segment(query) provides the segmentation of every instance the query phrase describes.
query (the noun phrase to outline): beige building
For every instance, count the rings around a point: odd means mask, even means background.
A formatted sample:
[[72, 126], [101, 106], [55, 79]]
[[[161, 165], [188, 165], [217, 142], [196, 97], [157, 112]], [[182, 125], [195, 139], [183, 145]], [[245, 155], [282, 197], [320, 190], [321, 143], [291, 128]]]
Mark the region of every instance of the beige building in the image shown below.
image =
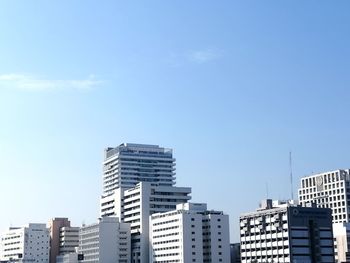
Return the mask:
[[78, 247], [79, 241], [79, 227], [71, 227], [71, 224], [68, 218], [53, 218], [48, 222], [48, 226], [50, 233], [50, 263], [56, 263], [56, 258], [58, 255], [62, 255], [70, 253], [75, 252], [75, 248]]

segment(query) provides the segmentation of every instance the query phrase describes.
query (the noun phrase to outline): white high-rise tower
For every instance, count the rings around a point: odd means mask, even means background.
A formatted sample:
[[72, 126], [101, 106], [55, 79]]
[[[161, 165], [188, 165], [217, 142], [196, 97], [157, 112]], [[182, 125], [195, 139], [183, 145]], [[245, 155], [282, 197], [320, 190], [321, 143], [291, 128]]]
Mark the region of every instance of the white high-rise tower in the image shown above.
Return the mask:
[[103, 192], [100, 205], [100, 217], [115, 216], [120, 218], [121, 222], [131, 223], [131, 263], [148, 262], [149, 256], [149, 216], [158, 212], [165, 212], [176, 209], [176, 204], [185, 203], [192, 198], [190, 197], [191, 189], [186, 187], [175, 187], [175, 160], [173, 157], [172, 150], [160, 147], [157, 145], [128, 144], [122, 144], [115, 148], [107, 148], [105, 151], [105, 158], [103, 164]]
[[125, 143], [113, 148], [107, 148], [105, 151], [105, 158], [103, 164], [103, 195], [106, 196], [113, 194], [116, 189], [121, 188], [127, 189], [133, 187], [140, 182], [149, 182], [156, 183], [161, 186], [171, 186], [175, 184], [175, 161], [171, 149], [162, 148], [157, 145], [149, 145]]

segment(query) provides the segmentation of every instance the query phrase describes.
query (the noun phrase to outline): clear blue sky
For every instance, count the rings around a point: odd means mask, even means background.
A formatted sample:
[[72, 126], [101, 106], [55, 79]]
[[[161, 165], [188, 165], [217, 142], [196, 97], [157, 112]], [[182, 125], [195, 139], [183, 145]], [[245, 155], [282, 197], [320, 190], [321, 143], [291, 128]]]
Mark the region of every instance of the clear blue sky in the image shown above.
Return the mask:
[[266, 183], [271, 198], [290, 198], [289, 171], [289, 151], [293, 152], [294, 185], [295, 193], [301, 176], [317, 172], [350, 167], [349, 147], [350, 123], [350, 30], [349, 1], [113, 1], [19, 1], [7, 0], [0, 3], [0, 206], [1, 210], [0, 229], [29, 222], [46, 222], [50, 217], [63, 216], [70, 217], [75, 224], [94, 222], [98, 216], [98, 204], [101, 191], [101, 177], [103, 148], [126, 142], [157, 144], [172, 148], [177, 161], [177, 185], [193, 187], [193, 201], [208, 203], [209, 208], [223, 210], [231, 216], [231, 239], [238, 241], [237, 224], [239, 214], [256, 208], [260, 199], [266, 198]]

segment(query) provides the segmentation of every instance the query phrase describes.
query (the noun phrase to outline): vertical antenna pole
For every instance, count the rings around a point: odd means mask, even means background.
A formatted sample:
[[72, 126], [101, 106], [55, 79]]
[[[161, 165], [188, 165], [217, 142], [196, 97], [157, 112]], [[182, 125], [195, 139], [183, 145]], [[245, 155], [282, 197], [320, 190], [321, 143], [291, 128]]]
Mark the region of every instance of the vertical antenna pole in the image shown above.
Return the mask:
[[294, 200], [293, 189], [293, 177], [292, 162], [292, 153], [290, 150], [289, 154], [289, 158], [290, 170], [290, 179], [291, 195], [291, 199]]

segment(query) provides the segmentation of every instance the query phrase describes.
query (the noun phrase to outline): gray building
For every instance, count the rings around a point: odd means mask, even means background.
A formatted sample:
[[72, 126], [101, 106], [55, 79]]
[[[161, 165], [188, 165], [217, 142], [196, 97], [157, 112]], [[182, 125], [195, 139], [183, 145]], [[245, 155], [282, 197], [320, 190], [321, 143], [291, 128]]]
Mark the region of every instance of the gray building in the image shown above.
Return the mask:
[[231, 243], [230, 246], [230, 253], [231, 263], [239, 263], [241, 262], [240, 247], [240, 243]]
[[304, 207], [288, 202], [273, 202], [269, 199], [262, 202], [261, 207], [256, 211], [251, 213], [241, 214], [240, 219], [241, 259], [242, 263], [264, 262], [311, 263], [335, 263], [333, 242], [331, 209], [326, 208], [308, 207]]

